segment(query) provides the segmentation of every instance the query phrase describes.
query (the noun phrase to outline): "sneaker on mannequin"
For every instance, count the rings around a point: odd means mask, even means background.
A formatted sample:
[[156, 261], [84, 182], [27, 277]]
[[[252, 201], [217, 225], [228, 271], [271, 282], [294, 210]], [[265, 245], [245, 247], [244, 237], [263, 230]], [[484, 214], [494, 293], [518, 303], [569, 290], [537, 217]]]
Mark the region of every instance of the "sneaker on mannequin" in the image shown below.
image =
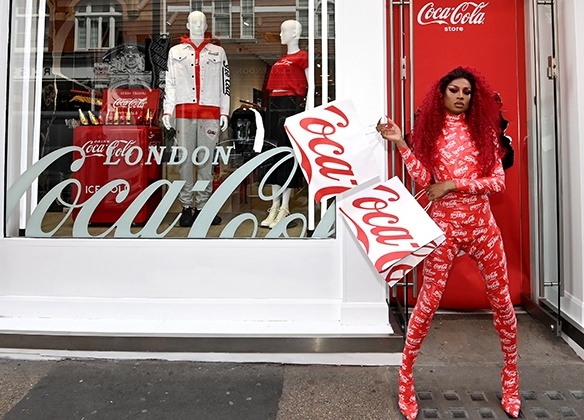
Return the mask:
[[273, 206], [268, 210], [268, 214], [267, 218], [260, 222], [260, 226], [265, 227], [271, 227], [271, 225], [274, 221], [278, 214], [279, 206], [275, 205], [271, 205]]
[[278, 211], [277, 215], [273, 221], [269, 226], [271, 228], [275, 227], [280, 221], [290, 214], [289, 209], [286, 207], [282, 206]]
[[180, 219], [179, 220], [179, 226], [182, 227], [191, 227], [194, 221], [194, 217], [192, 208], [190, 207], [183, 207]]

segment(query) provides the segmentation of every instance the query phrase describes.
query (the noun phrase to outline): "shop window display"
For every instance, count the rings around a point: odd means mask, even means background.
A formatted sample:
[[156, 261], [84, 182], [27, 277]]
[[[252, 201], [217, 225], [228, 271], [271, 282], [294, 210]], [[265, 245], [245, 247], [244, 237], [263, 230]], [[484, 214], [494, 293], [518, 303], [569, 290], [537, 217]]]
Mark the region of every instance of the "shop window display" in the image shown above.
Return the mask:
[[[321, 1], [314, 11], [316, 39], [310, 44], [307, 2], [290, 0], [273, 5], [268, 1], [192, 1], [197, 10], [189, 10], [189, 2], [168, 0], [159, 2], [110, 0], [69, 2], [64, 0], [46, 1], [46, 13], [26, 9], [26, 23], [31, 30], [12, 33], [10, 94], [8, 100], [7, 197], [7, 236], [50, 237], [185, 238], [312, 238], [308, 212], [312, 212], [317, 226], [325, 209], [309, 204], [308, 189], [303, 177], [275, 177], [278, 168], [298, 173], [289, 143], [280, 138], [282, 118], [321, 104], [323, 91], [329, 101], [334, 99], [334, 2], [326, 2], [330, 28], [325, 32], [326, 57], [322, 57]], [[285, 95], [286, 88], [270, 88], [269, 82], [291, 52], [284, 25], [287, 21], [299, 23], [293, 36], [298, 47], [291, 55], [303, 55], [302, 61], [286, 60], [284, 64], [300, 65], [307, 86]], [[13, 9], [13, 20], [23, 23], [24, 0], [17, 0]], [[326, 59], [329, 76], [326, 88], [321, 90], [320, 63]], [[193, 35], [192, 14], [197, 11], [204, 19], [199, 33]], [[295, 105], [276, 117], [282, 98], [289, 98]], [[263, 144], [256, 142], [257, 131], [265, 133]], [[270, 216], [269, 210], [285, 208], [283, 212]], [[196, 122], [194, 128], [184, 125], [180, 120]], [[310, 53], [315, 66], [308, 67]], [[213, 96], [225, 98], [215, 104]], [[207, 136], [208, 142], [196, 140]]]

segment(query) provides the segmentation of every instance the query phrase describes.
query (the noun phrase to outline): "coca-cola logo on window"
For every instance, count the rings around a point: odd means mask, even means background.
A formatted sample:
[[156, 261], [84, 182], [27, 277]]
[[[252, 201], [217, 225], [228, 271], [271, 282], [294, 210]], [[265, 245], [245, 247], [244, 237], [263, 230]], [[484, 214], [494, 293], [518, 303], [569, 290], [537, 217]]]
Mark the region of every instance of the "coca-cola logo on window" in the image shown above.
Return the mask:
[[444, 7], [434, 2], [429, 2], [422, 6], [417, 15], [417, 23], [420, 25], [429, 25], [433, 24], [444, 25], [444, 31], [463, 31], [465, 25], [481, 25], [485, 23], [486, 14], [485, 11], [490, 2], [480, 2], [464, 1], [455, 6]]

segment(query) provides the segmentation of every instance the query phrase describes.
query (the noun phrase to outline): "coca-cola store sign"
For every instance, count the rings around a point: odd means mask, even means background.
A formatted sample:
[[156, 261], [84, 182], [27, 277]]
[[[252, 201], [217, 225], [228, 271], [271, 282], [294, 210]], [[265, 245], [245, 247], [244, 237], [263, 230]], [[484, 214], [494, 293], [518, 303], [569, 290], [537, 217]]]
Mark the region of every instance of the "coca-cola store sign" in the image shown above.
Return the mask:
[[435, 24], [442, 26], [445, 32], [461, 32], [465, 30], [465, 27], [475, 25], [484, 25], [486, 17], [486, 9], [490, 2], [475, 2], [465, 1], [453, 6], [443, 6], [434, 2], [429, 2], [422, 6], [417, 15], [417, 23], [422, 26]]

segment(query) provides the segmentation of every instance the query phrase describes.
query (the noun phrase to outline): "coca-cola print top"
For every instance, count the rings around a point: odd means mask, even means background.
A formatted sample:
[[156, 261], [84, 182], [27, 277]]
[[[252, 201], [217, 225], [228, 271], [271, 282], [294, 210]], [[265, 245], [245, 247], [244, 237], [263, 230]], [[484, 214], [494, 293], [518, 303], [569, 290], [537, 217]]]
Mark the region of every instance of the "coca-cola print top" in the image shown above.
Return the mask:
[[292, 54], [287, 54], [279, 58], [277, 62], [272, 67], [267, 84], [267, 88], [270, 92], [270, 96], [291, 96], [306, 97], [308, 85], [305, 71], [308, 67], [308, 53], [302, 49], [297, 52]]
[[422, 165], [409, 148], [399, 149], [409, 174], [421, 187], [428, 187], [432, 181], [441, 182], [451, 180], [455, 183], [457, 190], [447, 194], [443, 197], [434, 201], [431, 212], [432, 216], [436, 216], [440, 214], [439, 208], [456, 209], [462, 213], [482, 211], [487, 212], [489, 208], [488, 194], [504, 191], [505, 187], [505, 174], [500, 160], [496, 158], [496, 163], [492, 172], [489, 176], [482, 176], [482, 171], [478, 159], [478, 151], [469, 134], [467, 125], [464, 118], [464, 113], [459, 115], [447, 115], [442, 135], [438, 139], [438, 157], [436, 167], [431, 171]]

